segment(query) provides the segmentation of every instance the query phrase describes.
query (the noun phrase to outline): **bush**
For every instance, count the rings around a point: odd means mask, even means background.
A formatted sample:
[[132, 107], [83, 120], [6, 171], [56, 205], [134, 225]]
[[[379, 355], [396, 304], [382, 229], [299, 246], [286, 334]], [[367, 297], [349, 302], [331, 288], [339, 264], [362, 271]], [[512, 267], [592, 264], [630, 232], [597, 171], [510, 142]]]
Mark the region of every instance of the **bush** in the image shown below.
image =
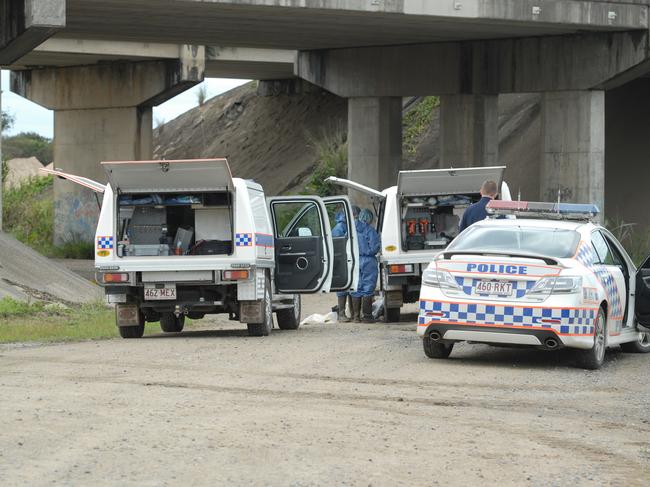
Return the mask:
[[13, 188], [5, 192], [3, 204], [3, 219], [4, 229], [13, 235], [19, 240], [38, 251], [50, 256], [52, 252], [54, 208], [52, 192], [53, 182], [53, 177], [44, 177], [30, 179], [18, 187]]
[[347, 178], [348, 165], [347, 142], [347, 132], [343, 127], [339, 126], [327, 128], [317, 136], [310, 134], [307, 135], [308, 141], [316, 150], [318, 162], [313, 174], [308, 183], [305, 189], [305, 194], [316, 194], [322, 197], [344, 194], [343, 188], [324, 182], [328, 177], [333, 176], [341, 178]]
[[613, 220], [606, 223], [607, 228], [613, 233], [626, 250], [637, 266], [642, 264], [650, 251], [650, 229], [646, 227], [640, 227], [634, 223], [627, 223], [621, 220]]
[[435, 96], [428, 96], [419, 101], [414, 107], [404, 114], [403, 121], [403, 149], [406, 154], [414, 156], [417, 150], [417, 146], [420, 141], [423, 134], [430, 126], [432, 121], [434, 108], [439, 107], [439, 98]]

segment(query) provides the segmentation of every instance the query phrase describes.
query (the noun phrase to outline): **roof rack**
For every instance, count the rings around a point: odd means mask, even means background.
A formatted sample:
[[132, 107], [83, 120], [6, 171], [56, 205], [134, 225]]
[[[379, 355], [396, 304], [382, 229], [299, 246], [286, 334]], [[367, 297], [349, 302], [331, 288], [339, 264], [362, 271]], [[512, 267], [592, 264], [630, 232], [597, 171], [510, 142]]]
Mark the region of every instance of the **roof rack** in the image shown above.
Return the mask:
[[590, 221], [597, 217], [600, 212], [598, 206], [593, 204], [550, 203], [544, 202], [510, 201], [494, 200], [488, 203], [487, 208], [488, 214], [494, 217], [511, 215], [516, 217], [574, 221]]

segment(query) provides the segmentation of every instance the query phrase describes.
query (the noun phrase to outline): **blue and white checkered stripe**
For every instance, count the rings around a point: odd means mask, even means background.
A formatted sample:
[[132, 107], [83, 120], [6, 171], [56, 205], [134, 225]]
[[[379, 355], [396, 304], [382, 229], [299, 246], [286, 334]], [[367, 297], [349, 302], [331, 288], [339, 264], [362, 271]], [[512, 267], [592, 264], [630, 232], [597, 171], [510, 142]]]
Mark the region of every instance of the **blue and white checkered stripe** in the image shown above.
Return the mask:
[[592, 246], [586, 243], [582, 243], [575, 258], [586, 267], [593, 272], [605, 290], [608, 300], [610, 308], [610, 315], [614, 317], [621, 317], [623, 314], [623, 303], [617, 286], [613, 276], [607, 267], [596, 263], [596, 255]]
[[[546, 308], [515, 306], [503, 306], [491, 304], [475, 303], [453, 303], [437, 301], [420, 301], [419, 325], [428, 325], [432, 323], [447, 323], [486, 326], [507, 326], [538, 327], [542, 329], [552, 329], [560, 334], [578, 334], [589, 335], [593, 334], [593, 326], [596, 316], [596, 309], [580, 309]], [[546, 323], [541, 320], [555, 320], [559, 323]]]
[[108, 250], [113, 249], [113, 237], [111, 236], [98, 236], [97, 239], [97, 249], [102, 250]]
[[253, 235], [250, 233], [236, 233], [235, 236], [235, 243], [237, 247], [249, 247], [253, 246]]
[[[477, 291], [476, 290], [477, 283], [485, 279], [480, 279], [465, 277], [454, 277], [465, 294], [469, 296], [487, 296], [487, 294], [483, 294]], [[528, 280], [524, 280], [514, 281], [516, 280], [504, 281], [500, 280], [497, 282], [509, 282], [512, 284], [513, 294], [517, 299], [523, 298], [530, 289], [534, 286], [536, 281]], [[508, 297], [512, 297], [509, 294]]]

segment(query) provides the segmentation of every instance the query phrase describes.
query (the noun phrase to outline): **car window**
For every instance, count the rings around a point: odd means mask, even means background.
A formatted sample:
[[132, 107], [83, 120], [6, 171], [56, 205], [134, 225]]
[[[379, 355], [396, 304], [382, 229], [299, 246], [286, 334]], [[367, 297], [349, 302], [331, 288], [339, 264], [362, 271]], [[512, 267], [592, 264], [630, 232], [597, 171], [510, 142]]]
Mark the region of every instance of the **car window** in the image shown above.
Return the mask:
[[608, 235], [603, 235], [608, 244], [611, 252], [614, 265], [622, 267], [626, 267], [625, 259], [623, 257], [615, 244], [612, 240]]
[[282, 201], [273, 203], [274, 216], [277, 224], [278, 233], [277, 238], [287, 237], [310, 237], [322, 235], [320, 216], [318, 207], [315, 203], [311, 202], [306, 203], [302, 202], [285, 202]]
[[600, 264], [607, 265], [615, 265], [614, 259], [611, 252], [609, 247], [605, 239], [602, 234], [598, 231], [594, 231], [592, 234], [592, 243]]
[[530, 253], [559, 258], [567, 258], [575, 255], [580, 238], [579, 234], [573, 230], [539, 227], [531, 227], [509, 226], [505, 227], [485, 226], [473, 226], [454, 240], [448, 249], [457, 251], [462, 250], [474, 250]]

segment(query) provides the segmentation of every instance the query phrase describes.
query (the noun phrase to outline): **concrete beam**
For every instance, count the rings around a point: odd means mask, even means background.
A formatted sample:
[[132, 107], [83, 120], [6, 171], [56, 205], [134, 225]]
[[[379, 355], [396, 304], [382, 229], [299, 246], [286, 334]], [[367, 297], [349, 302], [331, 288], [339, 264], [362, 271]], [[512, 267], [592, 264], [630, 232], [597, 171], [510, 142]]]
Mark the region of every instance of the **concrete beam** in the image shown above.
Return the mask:
[[295, 70], [296, 75], [331, 92], [344, 97], [375, 96], [418, 96], [436, 94], [473, 94], [518, 93], [590, 89], [603, 87], [607, 82], [645, 63], [648, 58], [648, 32], [627, 32], [608, 34], [594, 34], [483, 41], [424, 44], [420, 45], [309, 51], [299, 52]]
[[464, 167], [487, 166], [498, 164], [499, 129], [498, 95], [446, 95], [440, 98], [440, 119], [441, 163], [442, 167]]
[[178, 60], [116, 63], [112, 63], [89, 66], [38, 69], [23, 71], [12, 71], [11, 76], [11, 90], [24, 97], [49, 109], [89, 109], [111, 107], [130, 107], [144, 105], [155, 106], [203, 80], [205, 63], [204, 48], [193, 46], [181, 46]]
[[570, 92], [545, 93], [542, 97], [542, 157], [540, 169], [540, 194], [543, 201], [556, 201], [559, 193], [563, 201], [579, 203], [596, 203], [601, 210], [601, 222], [604, 218], [605, 199], [605, 91], [588, 91]]
[[66, 26], [66, 0], [0, 0], [0, 65], [10, 64], [30, 51], [58, 31]]
[[206, 77], [212, 77], [265, 80], [287, 79], [295, 77], [293, 73], [297, 51], [276, 49], [264, 49], [237, 47], [206, 46]]

